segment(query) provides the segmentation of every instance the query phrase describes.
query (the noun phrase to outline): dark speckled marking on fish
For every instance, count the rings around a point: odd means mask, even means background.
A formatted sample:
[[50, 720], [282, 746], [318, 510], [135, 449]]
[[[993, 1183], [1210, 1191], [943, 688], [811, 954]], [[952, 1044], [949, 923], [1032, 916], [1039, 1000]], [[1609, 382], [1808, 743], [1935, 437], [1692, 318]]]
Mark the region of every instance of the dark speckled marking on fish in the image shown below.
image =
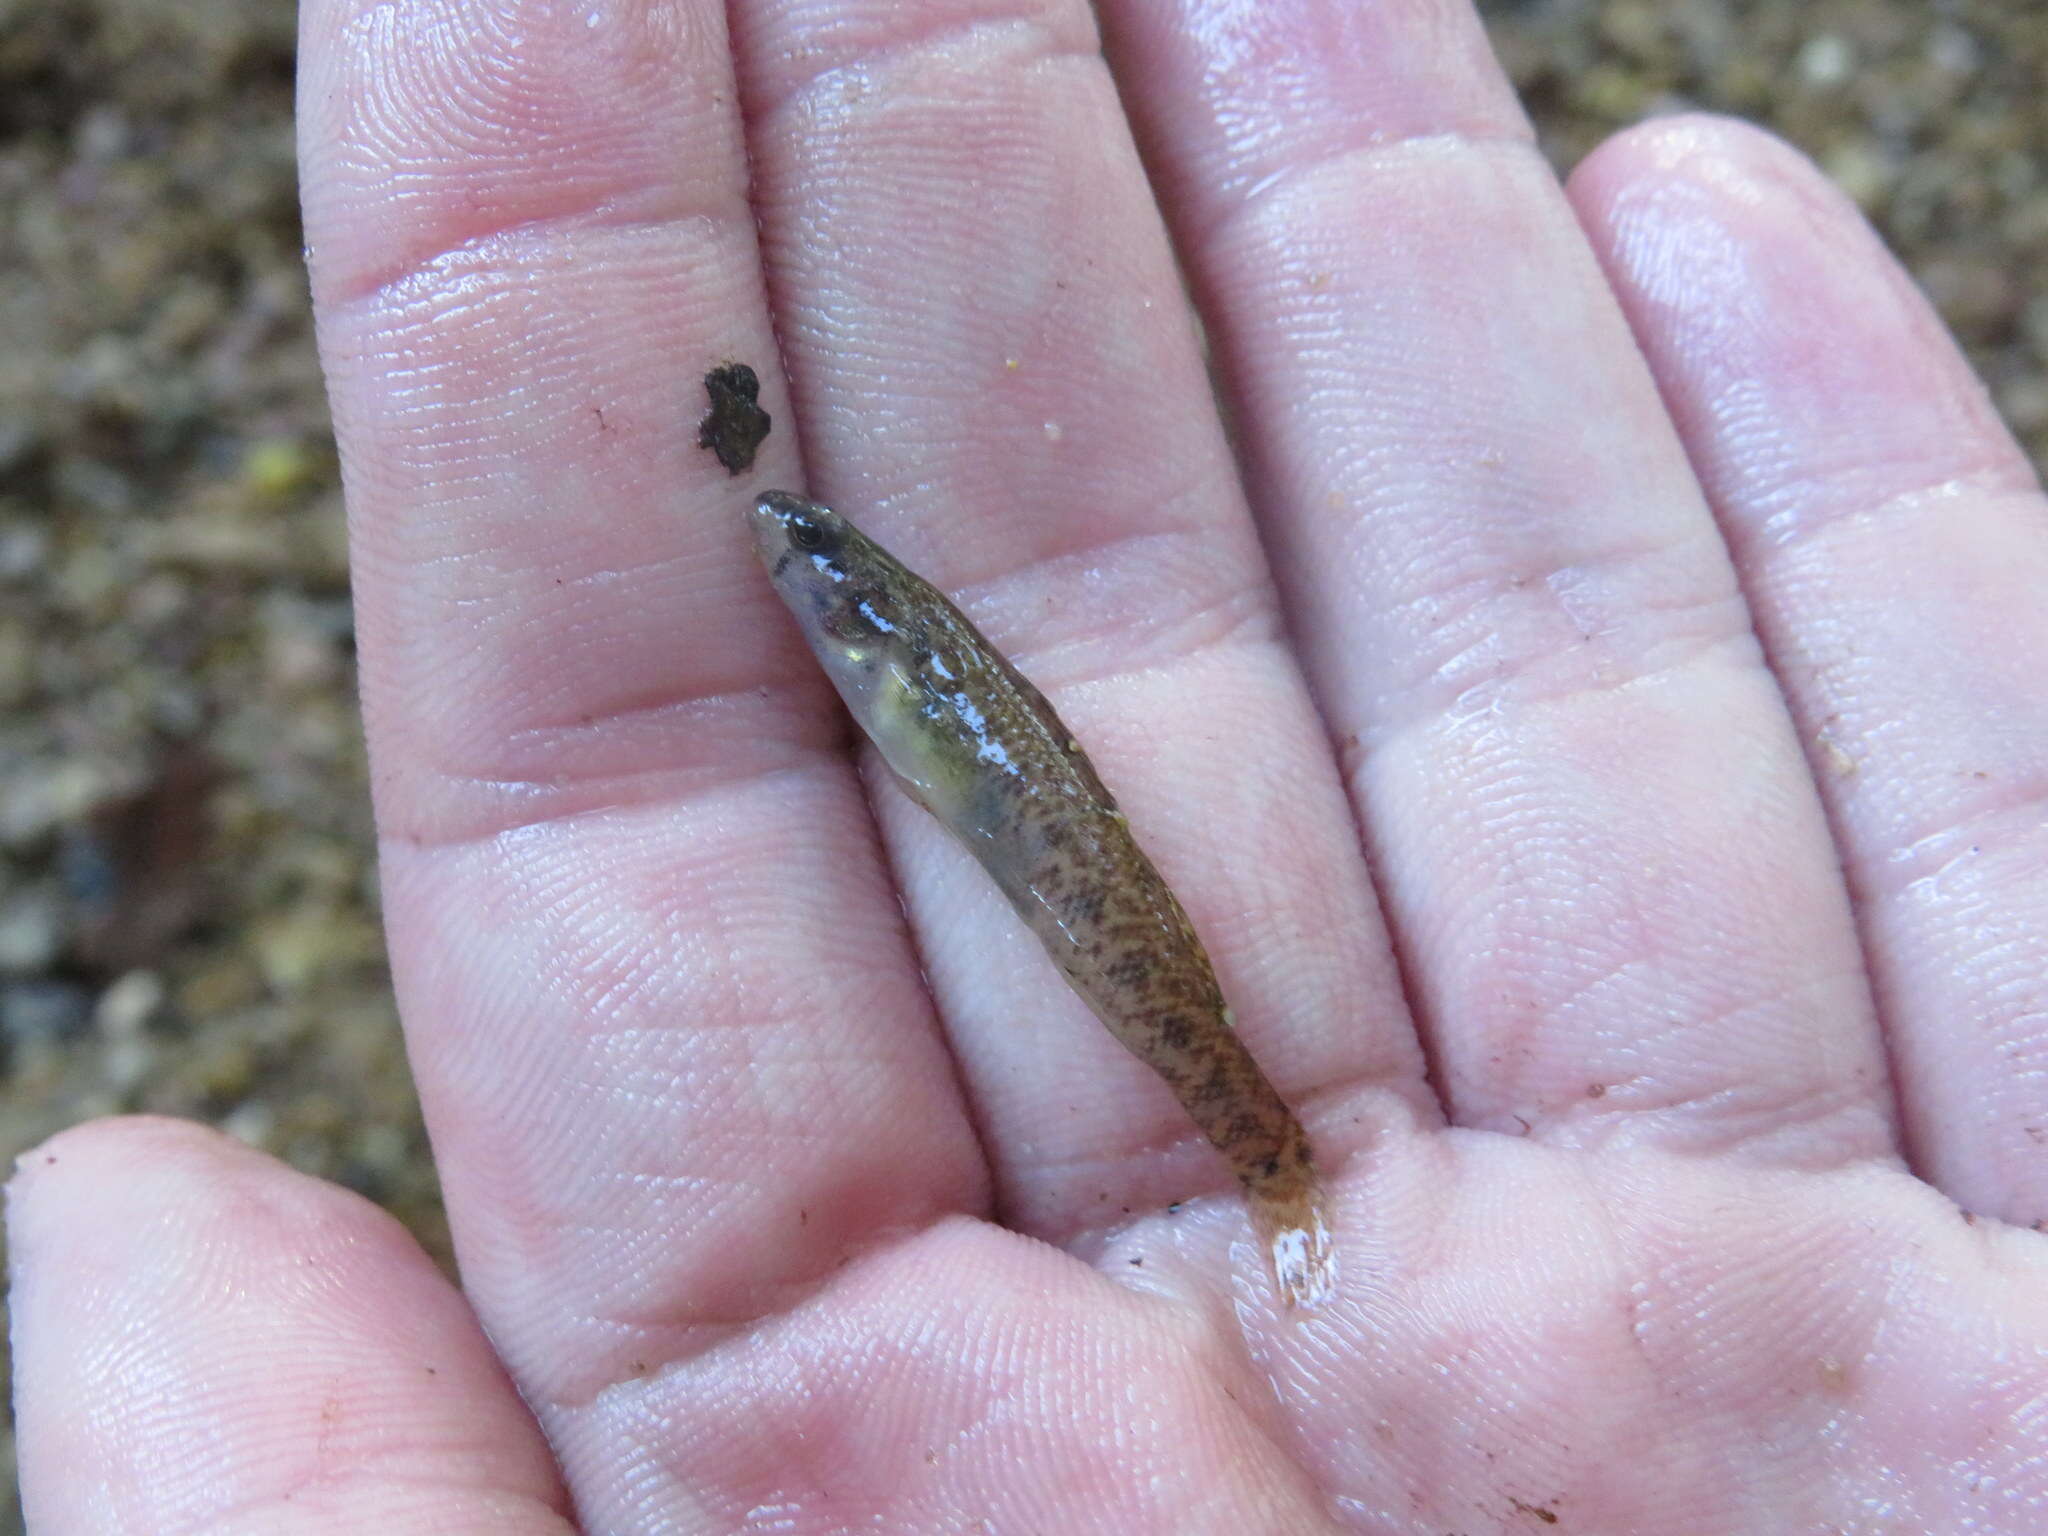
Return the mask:
[[1074, 987], [1115, 1037], [1163, 1078], [1242, 1182], [1282, 1294], [1289, 1305], [1315, 1305], [1330, 1293], [1335, 1271], [1323, 1199], [1305, 1132], [1238, 1038], [1208, 958], [1178, 901], [1136, 841], [1088, 759], [1039, 691], [1011, 666], [945, 596], [831, 510], [782, 491], [759, 497], [752, 523], [772, 579], [851, 712], [909, 791], [974, 853]]

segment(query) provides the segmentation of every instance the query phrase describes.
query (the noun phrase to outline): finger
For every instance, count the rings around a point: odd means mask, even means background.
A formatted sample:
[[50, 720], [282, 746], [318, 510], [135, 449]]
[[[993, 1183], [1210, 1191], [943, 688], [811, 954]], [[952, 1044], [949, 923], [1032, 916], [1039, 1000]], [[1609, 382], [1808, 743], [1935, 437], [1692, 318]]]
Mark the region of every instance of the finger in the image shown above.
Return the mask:
[[547, 1448], [461, 1298], [396, 1222], [359, 1197], [296, 1173], [207, 1129], [166, 1120], [91, 1122], [24, 1154], [7, 1194], [11, 1318], [21, 1484], [26, 1520], [39, 1536], [110, 1532], [315, 1530], [569, 1532], [565, 1498]]
[[1683, 119], [1638, 130], [1609, 144], [1573, 178], [1573, 196], [1632, 321], [1741, 567], [1745, 587], [1835, 821], [1898, 1073], [1909, 1145], [1922, 1170], [1969, 1208], [2029, 1223], [2048, 1218], [2048, 714], [2040, 684], [2048, 672], [2048, 520], [2034, 475], [1938, 321], [1844, 196], [1784, 145], [1736, 123]]
[[[1425, 1109], [1417, 1058], [1324, 737], [1286, 650], [1265, 569], [1247, 524], [1174, 268], [1083, 3], [1060, 0], [1029, 12], [954, 0], [939, 6], [832, 11], [786, 3], [749, 7], [740, 41], [764, 241], [815, 488], [951, 595], [1056, 703], [1206, 935], [1242, 1032], [1287, 1097], [1316, 1105], [1326, 1159], [1388, 1114], [1360, 1097], [1390, 1085], [1411, 1110]], [[999, 1179], [1003, 1211], [1026, 1230], [1061, 1238], [1229, 1181], [1176, 1102], [1090, 1020], [978, 869], [891, 788], [878, 785], [892, 854]]]
[[797, 479], [763, 303], [720, 5], [623, 3], [565, 7], [464, 0], [319, 0], [304, 9], [304, 180], [321, 335], [351, 501], [363, 688], [377, 779], [387, 922], [397, 983], [468, 1288], [517, 1378], [555, 1434], [613, 1384], [640, 1377], [829, 1276], [851, 1248], [981, 1201], [980, 1165], [825, 694], [754, 563], [742, 523], [751, 483], [732, 480], [692, 440], [706, 369], [727, 357], [754, 361], [783, 430], [768, 440], [759, 474]]
[[1709, 516], [1625, 326], [1467, 6], [1454, 0], [1410, 0], [1370, 7], [1179, 0], [1114, 8], [1115, 55], [1209, 314], [1226, 385], [1240, 409], [1248, 469], [1324, 711], [1349, 746], [1350, 781], [1455, 1120], [1582, 1143], [1623, 1137], [1807, 1163], [1888, 1149], [1886, 1082], [1851, 926], [1822, 817]]

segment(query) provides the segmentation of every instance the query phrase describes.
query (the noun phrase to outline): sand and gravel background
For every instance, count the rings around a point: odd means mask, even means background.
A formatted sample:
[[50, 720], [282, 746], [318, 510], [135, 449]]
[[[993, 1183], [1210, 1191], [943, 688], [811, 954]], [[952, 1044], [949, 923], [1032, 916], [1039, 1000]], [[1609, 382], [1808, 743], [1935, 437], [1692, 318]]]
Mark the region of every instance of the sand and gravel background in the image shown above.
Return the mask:
[[[312, 343], [297, 219], [291, 121], [295, 8], [285, 0], [0, 0], [0, 1067], [0, 1152], [12, 1155], [85, 1116], [145, 1109], [200, 1118], [389, 1206], [446, 1262], [446, 1238], [382, 961], [336, 464]], [[1504, 0], [1482, 8], [1554, 160], [1566, 167], [1616, 126], [1680, 106], [1719, 109], [1766, 123], [1814, 155], [1866, 208], [1960, 335], [2038, 464], [2048, 447], [2048, 12], [2035, 0], [1687, 0]], [[21, 1529], [8, 1478], [0, 1534]]]

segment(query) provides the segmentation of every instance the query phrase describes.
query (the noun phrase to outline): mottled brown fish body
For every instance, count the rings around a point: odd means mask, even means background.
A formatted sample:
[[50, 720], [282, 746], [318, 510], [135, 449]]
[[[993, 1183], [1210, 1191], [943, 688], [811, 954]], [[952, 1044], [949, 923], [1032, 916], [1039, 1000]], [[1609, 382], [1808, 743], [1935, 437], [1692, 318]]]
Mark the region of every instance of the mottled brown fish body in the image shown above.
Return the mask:
[[1268, 1249], [1282, 1294], [1293, 1306], [1319, 1302], [1332, 1285], [1333, 1265], [1320, 1188], [1305, 1131], [1238, 1038], [1208, 957], [1178, 901], [1135, 840], [1121, 811], [1045, 697], [1003, 658], [950, 601], [835, 513], [784, 493], [768, 493], [757, 505], [754, 527], [772, 577], [850, 710], [909, 791], [977, 857], [1074, 988], [1116, 1038], [1162, 1077], [1248, 1190], [1254, 1223]]
[[[1000, 846], [1000, 860], [983, 860], [1024, 922], [1035, 933], [1068, 981], [1120, 1043], [1160, 1075], [1244, 1184], [1274, 1198], [1314, 1177], [1306, 1133], [1237, 1035], [1208, 957], [1177, 901], [1105, 792], [1086, 809], [1051, 810], [1041, 797], [1025, 797], [990, 847]], [[1085, 759], [1075, 753], [1077, 764], [1092, 778]]]

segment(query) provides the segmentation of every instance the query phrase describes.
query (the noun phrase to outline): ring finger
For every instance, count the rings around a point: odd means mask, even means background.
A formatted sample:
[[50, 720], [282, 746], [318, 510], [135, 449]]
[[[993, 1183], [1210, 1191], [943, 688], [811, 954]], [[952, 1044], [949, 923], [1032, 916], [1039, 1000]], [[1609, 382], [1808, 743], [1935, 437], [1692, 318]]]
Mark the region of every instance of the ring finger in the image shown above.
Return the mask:
[[1425, 0], [1370, 7], [1180, 2], [1112, 10], [1116, 56], [1174, 212], [1242, 419], [1253, 483], [1324, 713], [1348, 747], [1347, 769], [1454, 1121], [1583, 1144], [1621, 1138], [1811, 1164], [1890, 1150], [1889, 1093], [1855, 936], [1819, 804], [1709, 511], [1604, 279], [1466, 4]]

